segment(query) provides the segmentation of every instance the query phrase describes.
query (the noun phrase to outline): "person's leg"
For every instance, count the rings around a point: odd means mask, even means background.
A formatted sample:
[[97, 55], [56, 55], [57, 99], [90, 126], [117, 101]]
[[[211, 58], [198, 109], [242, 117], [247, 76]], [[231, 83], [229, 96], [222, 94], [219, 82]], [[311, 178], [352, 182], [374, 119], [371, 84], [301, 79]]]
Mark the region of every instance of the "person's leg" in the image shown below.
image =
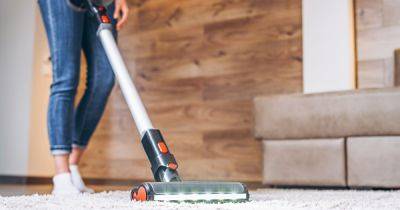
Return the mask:
[[56, 174], [67, 173], [69, 173], [69, 163], [68, 165], [69, 155], [67, 154], [63, 155], [54, 155], [55, 170]]
[[[103, 113], [109, 95], [115, 83], [115, 78], [107, 57], [99, 39], [97, 37], [97, 33], [98, 25], [95, 19], [89, 15], [86, 15], [85, 19], [82, 45], [87, 61], [87, 80], [85, 92], [76, 110], [75, 120], [75, 134], [72, 152], [70, 158], [70, 164], [78, 164], [95, 129]], [[111, 4], [108, 9], [108, 13], [111, 18], [115, 7]], [[112, 18], [112, 23], [115, 28], [116, 20]], [[116, 37], [116, 31], [114, 28], [114, 34]]]
[[75, 12], [68, 7], [65, 1], [43, 0], [39, 0], [39, 4], [43, 20], [46, 30], [51, 53], [52, 66], [53, 68], [52, 75], [53, 79], [48, 110], [48, 128], [50, 143], [50, 150], [55, 159], [56, 175], [53, 180], [55, 185], [55, 193], [66, 191], [73, 191], [73, 185], [68, 186], [72, 181], [67, 179], [69, 176], [68, 157], [71, 151], [74, 127], [74, 100], [79, 80], [80, 58], [83, 23], [84, 14]]
[[[75, 132], [72, 152], [69, 160], [71, 173], [72, 173], [74, 184], [83, 191], [90, 191], [84, 184], [79, 173], [78, 166], [79, 162], [98, 123], [104, 111], [108, 97], [114, 85], [115, 81], [114, 75], [109, 62], [100, 41], [97, 37], [98, 24], [95, 18], [87, 14], [85, 17], [82, 45], [87, 61], [87, 78], [86, 89], [82, 98], [78, 105], [75, 115]], [[115, 7], [112, 4], [109, 8], [108, 14], [109, 14], [111, 18]], [[112, 18], [113, 25], [115, 26], [116, 21]]]

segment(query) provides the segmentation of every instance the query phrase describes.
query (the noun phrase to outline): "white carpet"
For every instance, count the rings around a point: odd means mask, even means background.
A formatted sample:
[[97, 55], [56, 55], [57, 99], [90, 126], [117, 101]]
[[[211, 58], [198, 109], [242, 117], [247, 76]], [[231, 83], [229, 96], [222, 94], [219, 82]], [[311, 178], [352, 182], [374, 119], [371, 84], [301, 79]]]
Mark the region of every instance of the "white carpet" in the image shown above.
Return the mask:
[[273, 209], [277, 210], [282, 209], [381, 209], [400, 209], [400, 191], [356, 191], [334, 190], [293, 190], [271, 189], [265, 189], [251, 192], [251, 202], [234, 204], [230, 203], [226, 204], [189, 204], [185, 203], [181, 204], [173, 203], [147, 202], [131, 202], [129, 198], [129, 192], [119, 191], [80, 195], [71, 197], [56, 197], [48, 195], [17, 196], [13, 197], [0, 197], [0, 209], [71, 209], [75, 210], [82, 209], [129, 209], [142, 210], [146, 209], [155, 210], [179, 210], [183, 209], [200, 210], [208, 210], [215, 209], [220, 210], [241, 209], [250, 210]]

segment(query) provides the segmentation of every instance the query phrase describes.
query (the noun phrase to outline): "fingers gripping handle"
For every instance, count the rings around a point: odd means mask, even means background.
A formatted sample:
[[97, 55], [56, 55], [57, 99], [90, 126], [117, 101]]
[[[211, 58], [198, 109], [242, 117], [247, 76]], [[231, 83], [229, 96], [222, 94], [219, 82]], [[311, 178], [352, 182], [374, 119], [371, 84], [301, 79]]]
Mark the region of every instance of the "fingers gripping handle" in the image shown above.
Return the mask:
[[115, 74], [123, 94], [125, 98], [138, 130], [141, 136], [143, 136], [147, 130], [153, 129], [153, 126], [151, 122], [137, 90], [133, 83], [125, 64], [120, 53], [118, 49], [114, 38], [111, 30], [105, 25], [99, 27], [98, 35], [104, 48], [110, 63]]

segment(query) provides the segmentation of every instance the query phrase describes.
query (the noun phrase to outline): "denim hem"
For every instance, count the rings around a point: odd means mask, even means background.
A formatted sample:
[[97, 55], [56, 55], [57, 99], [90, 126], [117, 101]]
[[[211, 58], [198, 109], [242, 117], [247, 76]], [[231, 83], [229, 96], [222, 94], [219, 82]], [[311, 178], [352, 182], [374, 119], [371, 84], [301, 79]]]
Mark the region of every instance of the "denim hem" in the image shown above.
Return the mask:
[[50, 148], [52, 150], [71, 150], [71, 146], [69, 145], [51, 145]]
[[55, 156], [58, 155], [66, 155], [71, 153], [71, 152], [70, 150], [62, 149], [53, 149], [55, 150], [51, 150], [51, 154]]
[[50, 150], [51, 150], [51, 154], [56, 155], [63, 155], [71, 153], [72, 147], [68, 145], [51, 145]]

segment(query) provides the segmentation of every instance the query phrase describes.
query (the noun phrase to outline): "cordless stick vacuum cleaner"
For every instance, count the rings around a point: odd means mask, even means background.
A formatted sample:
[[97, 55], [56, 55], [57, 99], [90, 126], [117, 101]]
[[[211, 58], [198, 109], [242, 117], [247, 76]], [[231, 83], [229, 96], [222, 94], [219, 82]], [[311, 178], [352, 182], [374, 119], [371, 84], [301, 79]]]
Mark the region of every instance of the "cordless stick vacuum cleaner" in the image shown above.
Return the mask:
[[174, 157], [171, 153], [159, 130], [154, 128], [138, 93], [131, 79], [127, 69], [118, 49], [112, 33], [112, 27], [110, 18], [107, 14], [106, 10], [106, 6], [114, 2], [109, 0], [68, 0], [68, 2], [73, 8], [81, 10], [89, 10], [96, 18], [99, 23], [99, 26], [97, 34], [104, 48], [120, 86], [141, 137], [141, 141], [148, 158], [151, 164], [151, 169], [154, 176], [155, 182], [146, 182], [135, 188], [131, 191], [131, 199], [137, 201], [185, 201], [194, 202], [198, 201], [211, 202], [241, 202], [249, 200], [249, 194], [245, 185], [237, 182], [220, 182], [198, 181], [182, 181], [177, 171], [178, 165]]

